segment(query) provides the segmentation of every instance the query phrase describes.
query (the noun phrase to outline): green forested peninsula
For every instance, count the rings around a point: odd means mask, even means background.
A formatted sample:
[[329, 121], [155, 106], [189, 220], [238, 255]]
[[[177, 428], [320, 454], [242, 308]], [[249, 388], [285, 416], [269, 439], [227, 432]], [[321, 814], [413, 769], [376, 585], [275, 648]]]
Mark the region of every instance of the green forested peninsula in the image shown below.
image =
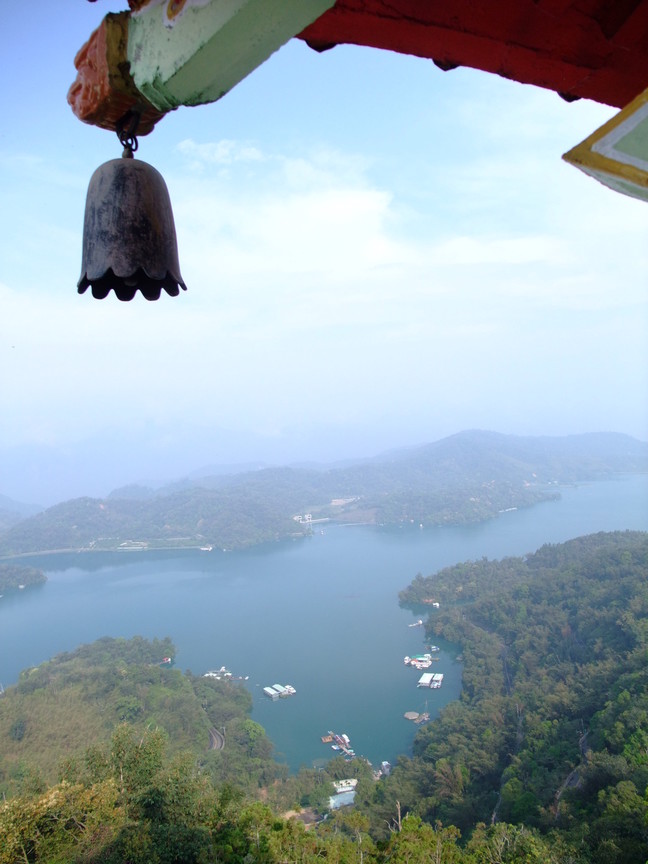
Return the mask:
[[564, 438], [527, 438], [484, 432], [465, 432], [419, 448], [397, 452], [348, 466], [321, 469], [273, 468], [233, 475], [206, 476], [166, 487], [155, 492], [129, 487], [104, 499], [81, 498], [62, 503], [19, 523], [0, 534], [0, 554], [7, 556], [44, 551], [89, 549], [94, 550], [211, 546], [221, 549], [234, 549], [311, 533], [311, 519], [391, 525], [439, 525], [472, 523], [491, 518], [507, 508], [527, 507], [559, 496], [558, 484], [604, 479], [622, 472], [648, 472], [648, 445], [624, 435], [583, 435]]
[[[18, 684], [0, 699], [0, 778], [7, 798], [0, 806], [0, 864], [111, 862], [227, 862], [373, 864], [498, 864], [645, 864], [648, 847], [648, 533], [622, 532], [584, 537], [519, 558], [461, 564], [429, 577], [417, 576], [400, 601], [420, 611], [439, 601], [426, 623], [429, 637], [456, 645], [463, 659], [463, 695], [418, 733], [411, 758], [402, 758], [388, 777], [375, 781], [365, 761], [332, 760], [326, 771], [304, 770], [289, 778], [271, 761], [271, 746], [260, 727], [248, 720], [249, 696], [237, 683], [199, 678], [157, 665], [174, 651], [171, 643], [104, 639], [23, 673]], [[356, 805], [306, 829], [299, 820], [286, 818], [285, 811], [308, 806], [323, 814], [332, 779], [358, 777]], [[209, 750], [210, 728], [225, 734], [223, 750]]]
[[0, 594], [10, 591], [29, 587], [40, 584], [44, 584], [47, 580], [45, 574], [37, 568], [21, 566], [14, 564], [4, 563], [0, 563]]
[[[88, 759], [88, 747], [104, 747], [119, 724], [126, 723], [136, 735], [151, 729], [160, 730], [170, 756], [187, 751], [200, 760], [203, 770], [217, 782], [235, 782], [239, 788], [256, 788], [281, 776], [284, 770], [272, 760], [272, 746], [261, 727], [249, 719], [252, 702], [250, 693], [235, 681], [194, 676], [169, 667], [176, 652], [170, 639], [148, 641], [138, 636], [130, 640], [105, 638], [22, 672], [17, 686], [8, 688], [0, 701], [0, 794], [11, 794], [34, 785], [38, 788], [55, 782], [59, 776], [80, 773]], [[219, 749], [213, 746], [222, 734], [227, 734], [228, 747]]]

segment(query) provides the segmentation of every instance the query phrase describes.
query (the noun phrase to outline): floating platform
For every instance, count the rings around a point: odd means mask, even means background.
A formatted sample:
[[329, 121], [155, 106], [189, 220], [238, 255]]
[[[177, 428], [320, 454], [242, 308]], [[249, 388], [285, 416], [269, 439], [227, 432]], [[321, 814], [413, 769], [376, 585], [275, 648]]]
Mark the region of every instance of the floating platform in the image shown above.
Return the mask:
[[424, 673], [420, 678], [417, 684], [417, 687], [426, 687], [432, 689], [439, 689], [442, 685], [443, 679], [444, 677], [442, 673]]
[[330, 743], [333, 750], [337, 752], [341, 752], [345, 757], [355, 758], [355, 752], [351, 746], [351, 742], [349, 737], [346, 733], [338, 734], [330, 730], [326, 735], [321, 737], [322, 743]]
[[290, 684], [283, 685], [277, 684], [273, 684], [275, 685], [263, 687], [263, 691], [270, 699], [285, 698], [296, 694], [296, 689]]
[[249, 676], [240, 676], [238, 675], [234, 676], [225, 666], [221, 666], [219, 670], [210, 670], [203, 674], [203, 677], [211, 678], [217, 680], [227, 680], [231, 681], [235, 680], [240, 681], [249, 680]]
[[232, 673], [225, 666], [221, 666], [219, 670], [210, 670], [204, 673], [203, 677], [207, 677], [214, 678], [219, 680], [225, 678], [232, 678]]
[[416, 669], [420, 670], [428, 668], [432, 665], [432, 662], [437, 662], [441, 659], [438, 657], [433, 657], [431, 653], [427, 653], [404, 657], [404, 664]]

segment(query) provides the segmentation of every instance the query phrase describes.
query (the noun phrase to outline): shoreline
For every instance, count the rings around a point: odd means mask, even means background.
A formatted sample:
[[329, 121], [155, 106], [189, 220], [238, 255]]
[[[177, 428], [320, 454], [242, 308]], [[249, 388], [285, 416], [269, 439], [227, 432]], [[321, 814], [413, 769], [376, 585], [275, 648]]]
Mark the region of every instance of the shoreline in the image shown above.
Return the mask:
[[[326, 523], [331, 528], [373, 527], [378, 530], [414, 529], [418, 530], [443, 529], [454, 527], [468, 527], [489, 522], [509, 515], [509, 511], [529, 510], [540, 504], [557, 503], [562, 499], [562, 490], [578, 488], [604, 482], [646, 477], [648, 472], [637, 471], [632, 473], [622, 472], [605, 477], [562, 483], [555, 486], [553, 494], [528, 504], [524, 504], [492, 512], [482, 518], [465, 521], [461, 519], [416, 525], [405, 522], [396, 523], [365, 520], [354, 521], [342, 519], [338, 520], [329, 518]], [[191, 545], [154, 545], [145, 541], [124, 541], [143, 544], [123, 547], [101, 548], [84, 546], [34, 550], [0, 555], [0, 562], [9, 562], [27, 558], [37, 558], [52, 555], [105, 554], [118, 554], [156, 552], [201, 552], [206, 542], [204, 539]], [[298, 539], [302, 540], [314, 536], [318, 531], [309, 534], [295, 533], [271, 540], [266, 540], [259, 543], [249, 543], [226, 548], [214, 546], [212, 550], [204, 550], [205, 554], [215, 552], [223, 554], [261, 548], [266, 545], [279, 543]]]

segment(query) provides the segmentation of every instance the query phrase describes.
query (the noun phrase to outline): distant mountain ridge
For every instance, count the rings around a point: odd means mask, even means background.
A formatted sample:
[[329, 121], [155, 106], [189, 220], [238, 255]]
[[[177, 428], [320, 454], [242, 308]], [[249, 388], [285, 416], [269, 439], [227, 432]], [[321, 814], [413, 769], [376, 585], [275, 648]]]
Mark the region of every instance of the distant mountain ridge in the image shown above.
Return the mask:
[[0, 533], [9, 528], [23, 519], [36, 513], [43, 509], [38, 506], [17, 501], [7, 496], [0, 494]]
[[485, 520], [508, 508], [529, 506], [558, 496], [559, 484], [597, 480], [617, 474], [648, 472], [648, 443], [614, 432], [555, 437], [525, 437], [473, 430], [462, 432], [436, 442], [389, 453], [343, 467], [269, 467], [232, 474], [222, 473], [200, 476], [200, 472], [157, 490], [134, 486], [118, 489], [105, 499], [80, 498], [65, 502], [13, 525], [0, 534], [0, 553], [6, 556], [51, 550], [95, 550], [211, 546], [233, 549], [310, 533], [313, 521], [360, 522], [389, 525], [406, 523], [428, 525], [462, 524]]

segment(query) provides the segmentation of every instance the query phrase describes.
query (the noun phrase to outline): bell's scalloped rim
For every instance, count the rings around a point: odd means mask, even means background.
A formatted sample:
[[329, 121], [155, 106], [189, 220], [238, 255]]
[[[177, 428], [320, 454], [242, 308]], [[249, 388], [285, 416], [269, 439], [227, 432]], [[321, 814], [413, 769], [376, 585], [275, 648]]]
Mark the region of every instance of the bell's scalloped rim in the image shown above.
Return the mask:
[[159, 300], [163, 289], [169, 296], [175, 297], [179, 295], [181, 289], [186, 292], [187, 287], [182, 278], [169, 271], [160, 277], [152, 276], [142, 268], [138, 268], [135, 272], [122, 276], [115, 274], [111, 267], [97, 278], [83, 273], [77, 282], [77, 290], [79, 294], [84, 294], [90, 287], [92, 295], [95, 299], [105, 299], [112, 290], [118, 299], [126, 302], [132, 300], [139, 291], [145, 299], [150, 301]]

